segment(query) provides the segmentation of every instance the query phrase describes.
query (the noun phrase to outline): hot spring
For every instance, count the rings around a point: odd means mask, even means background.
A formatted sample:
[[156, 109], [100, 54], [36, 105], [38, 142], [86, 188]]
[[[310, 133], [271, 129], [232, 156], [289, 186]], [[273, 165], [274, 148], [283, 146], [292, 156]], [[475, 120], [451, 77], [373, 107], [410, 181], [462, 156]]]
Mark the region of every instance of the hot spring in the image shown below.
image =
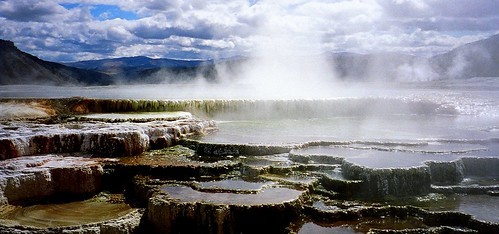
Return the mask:
[[[212, 84], [173, 84], [99, 87], [0, 86], [1, 131], [0, 136], [1, 150], [5, 168], [18, 168], [19, 162], [11, 161], [21, 156], [25, 160], [48, 154], [59, 154], [94, 159], [100, 167], [98, 188], [74, 196], [79, 201], [101, 192], [124, 193], [130, 206], [138, 208], [143, 217], [134, 228], [156, 232], [184, 230], [218, 232], [261, 231], [253, 222], [271, 225], [270, 231], [306, 233], [341, 230], [350, 233], [384, 230], [416, 230], [421, 228], [438, 232], [453, 230], [478, 231], [498, 231], [499, 225], [497, 209], [485, 209], [489, 205], [497, 204], [499, 167], [499, 78], [474, 78], [470, 80], [450, 80], [386, 85], [378, 83], [344, 84], [332, 89], [305, 92], [275, 88], [273, 95], [262, 95], [249, 86], [227, 86]], [[16, 197], [10, 187], [4, 185], [2, 198], [5, 204], [14, 204], [16, 213], [42, 199], [44, 206], [50, 206], [45, 199], [69, 191], [55, 191], [31, 198], [27, 195]], [[18, 174], [9, 171], [1, 178], [5, 181]], [[53, 166], [44, 166], [50, 175], [55, 176]], [[283, 218], [268, 223], [269, 215]], [[17, 227], [5, 226], [0, 230], [15, 231]], [[41, 172], [22, 169], [34, 175]], [[284, 191], [290, 196], [274, 195]], [[4, 214], [2, 220], [15, 215]], [[2, 223], [22, 223], [14, 220]]]

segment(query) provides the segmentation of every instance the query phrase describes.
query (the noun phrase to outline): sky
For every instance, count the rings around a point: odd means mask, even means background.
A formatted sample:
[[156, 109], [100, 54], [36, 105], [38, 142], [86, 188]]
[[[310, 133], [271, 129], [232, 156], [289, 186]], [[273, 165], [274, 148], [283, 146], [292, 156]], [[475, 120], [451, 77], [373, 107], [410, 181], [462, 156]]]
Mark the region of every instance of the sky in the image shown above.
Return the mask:
[[[0, 39], [11, 40], [22, 50], [49, 61], [66, 62], [120, 57], [143, 56], [154, 58], [198, 59], [218, 59], [236, 56], [251, 56], [255, 48], [283, 53], [280, 48], [290, 53], [311, 54], [330, 52], [375, 53], [382, 52], [393, 52], [423, 56], [430, 56], [448, 51], [455, 47], [499, 33], [499, 0], [286, 0], [121, 0], [0, 0]], [[289, 45], [281, 48], [282, 43]]]

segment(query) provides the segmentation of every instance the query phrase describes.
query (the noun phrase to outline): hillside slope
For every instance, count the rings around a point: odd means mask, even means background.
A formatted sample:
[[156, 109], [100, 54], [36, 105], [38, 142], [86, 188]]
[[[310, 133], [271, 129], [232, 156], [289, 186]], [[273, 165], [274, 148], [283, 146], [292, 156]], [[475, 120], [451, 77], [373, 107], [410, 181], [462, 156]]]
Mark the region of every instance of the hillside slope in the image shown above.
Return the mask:
[[486, 39], [477, 41], [458, 47], [446, 53], [432, 57], [430, 61], [434, 70], [444, 78], [460, 78], [483, 77], [499, 77], [499, 34], [498, 34]]
[[12, 41], [0, 40], [0, 85], [25, 84], [41, 84], [60, 85], [73, 84], [96, 85], [108, 85], [112, 83], [112, 78], [108, 75], [99, 72], [70, 67], [57, 63], [42, 60], [34, 56], [19, 50]]

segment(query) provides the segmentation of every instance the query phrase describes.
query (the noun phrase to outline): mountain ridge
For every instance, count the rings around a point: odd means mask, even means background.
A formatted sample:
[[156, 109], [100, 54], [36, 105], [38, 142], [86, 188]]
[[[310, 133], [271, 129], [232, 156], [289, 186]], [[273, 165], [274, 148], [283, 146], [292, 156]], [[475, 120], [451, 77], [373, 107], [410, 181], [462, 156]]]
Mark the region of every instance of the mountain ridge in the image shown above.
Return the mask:
[[[499, 34], [484, 39], [465, 44], [444, 53], [427, 58], [391, 52], [366, 54], [361, 54], [348, 52], [328, 53], [324, 55], [333, 66], [336, 73], [340, 79], [347, 80], [424, 81], [439, 79], [459, 79], [483, 76], [494, 77], [499, 77]], [[190, 60], [177, 60], [165, 58], [155, 59], [144, 57], [152, 61], [168, 61], [169, 66], [156, 64], [149, 62], [147, 66], [142, 67], [128, 64], [121, 64], [122, 71], [134, 71], [121, 73], [130, 80], [148, 80], [143, 77], [159, 75], [166, 70], [170, 75], [172, 70], [175, 75], [183, 73], [189, 75], [196, 76], [196, 68], [202, 67], [202, 70], [210, 76], [216, 76], [218, 72], [216, 66], [221, 65], [233, 71], [239, 71], [238, 67], [251, 58], [241, 57], [230, 58], [222, 61], [207, 60], [201, 61], [197, 60], [195, 64], [185, 65]], [[100, 60], [78, 61], [78, 67], [99, 71], [110, 74], [104, 65], [89, 67], [88, 65]], [[137, 58], [143, 59], [143, 55], [138, 57], [127, 57], [102, 61], [132, 61]], [[213, 80], [217, 78], [208, 77]], [[236, 76], [238, 74], [230, 74]]]
[[0, 39], [0, 85], [23, 84], [42, 84], [65, 85], [73, 84], [76, 85], [80, 84], [89, 85], [108, 85], [113, 83], [113, 77], [95, 71], [91, 71], [67, 66], [59, 63], [46, 61], [18, 49], [13, 42]]
[[[0, 40], [0, 85], [11, 84], [54, 84], [58, 85], [71, 84], [98, 85], [144, 83], [179, 82], [190, 81], [202, 76], [209, 81], [217, 81], [221, 74], [237, 77], [242, 68], [251, 58], [240, 56], [218, 60], [186, 60], [163, 58], [150, 58], [145, 56], [125, 57], [83, 61], [61, 64], [42, 60], [32, 55], [21, 51], [10, 41]], [[499, 33], [485, 39], [469, 43], [455, 48], [447, 52], [427, 58], [404, 54], [392, 53], [360, 54], [348, 52], [328, 53], [324, 55], [333, 67], [337, 75], [341, 80], [410, 81], [426, 81], [438, 79], [462, 79], [476, 77], [499, 77]]]
[[[430, 60], [433, 65], [434, 69], [439, 71], [445, 78], [460, 78], [483, 77], [499, 77], [499, 33], [488, 38], [482, 40], [471, 42], [447, 52], [439, 55], [433, 56]], [[447, 68], [444, 72], [441, 68]]]

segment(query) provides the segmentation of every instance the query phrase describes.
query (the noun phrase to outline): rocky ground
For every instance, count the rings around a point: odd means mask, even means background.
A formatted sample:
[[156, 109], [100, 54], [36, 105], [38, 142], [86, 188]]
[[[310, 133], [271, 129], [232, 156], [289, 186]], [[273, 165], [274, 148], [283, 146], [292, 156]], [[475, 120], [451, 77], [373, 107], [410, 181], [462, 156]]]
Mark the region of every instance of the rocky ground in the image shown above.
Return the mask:
[[[482, 211], [477, 213], [464, 209], [467, 201], [483, 202], [493, 209], [498, 203], [499, 184], [497, 184], [499, 161], [497, 157], [461, 157], [457, 160], [422, 162], [409, 167], [375, 168], [359, 164], [345, 156], [313, 153], [316, 146], [354, 150], [359, 146], [359, 142], [311, 142], [289, 146], [208, 143], [197, 140], [199, 136], [216, 130], [216, 122], [196, 118], [185, 112], [164, 112], [171, 111], [159, 102], [107, 101], [76, 99], [58, 100], [10, 100], [0, 103], [11, 110], [1, 118], [0, 131], [0, 233], [252, 233], [256, 232], [295, 233], [339, 232], [350, 233], [499, 233], [499, 222], [493, 212]], [[140, 111], [154, 111], [140, 114], [120, 113], [109, 114], [105, 112], [119, 109]], [[98, 219], [87, 219], [80, 211]], [[67, 217], [72, 223], [56, 221]], [[374, 147], [366, 142], [362, 147]], [[391, 145], [399, 148], [405, 145]]]

